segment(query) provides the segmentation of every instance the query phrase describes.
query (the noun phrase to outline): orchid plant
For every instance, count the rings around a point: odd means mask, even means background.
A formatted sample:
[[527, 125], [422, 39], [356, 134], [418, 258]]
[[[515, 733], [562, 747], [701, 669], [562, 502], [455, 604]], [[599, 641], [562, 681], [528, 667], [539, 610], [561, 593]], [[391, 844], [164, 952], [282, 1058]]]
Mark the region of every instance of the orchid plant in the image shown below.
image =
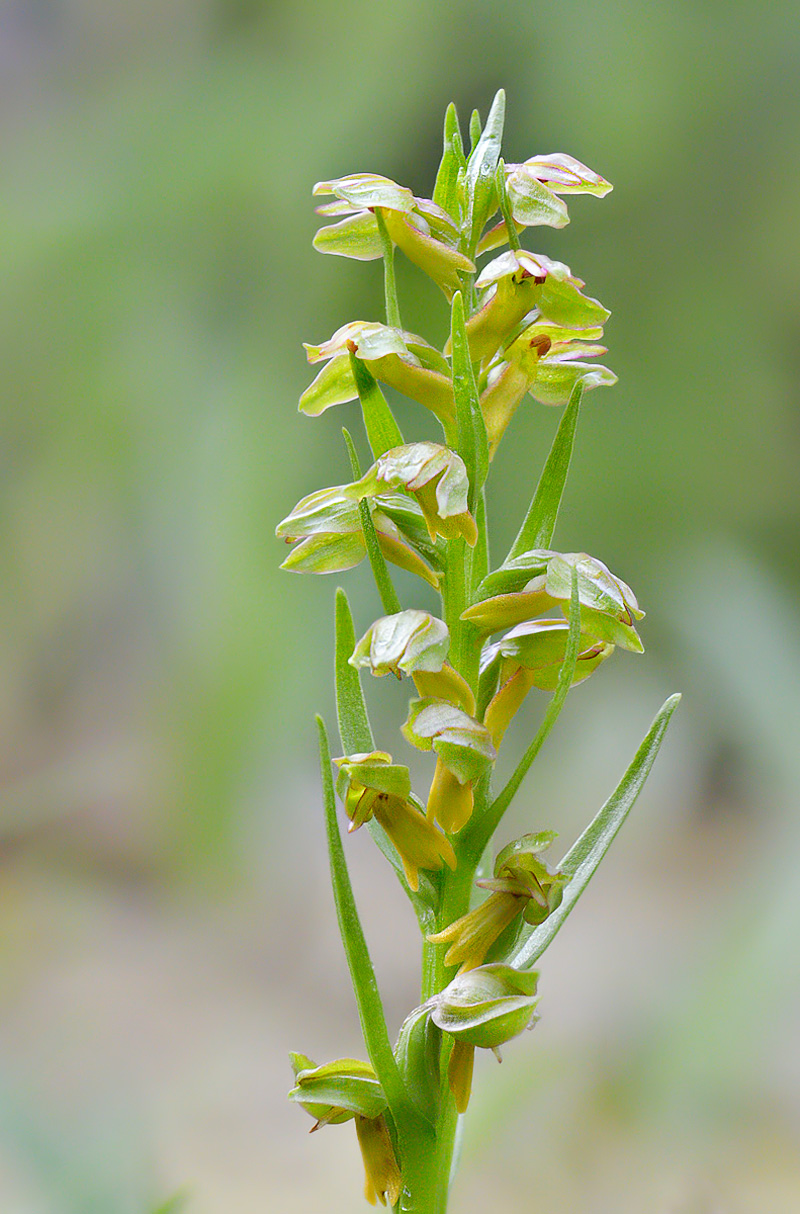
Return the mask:
[[[296, 1081], [289, 1096], [314, 1118], [313, 1129], [353, 1121], [366, 1172], [366, 1199], [411, 1214], [445, 1214], [454, 1170], [460, 1120], [469, 1105], [475, 1049], [497, 1050], [536, 1022], [538, 962], [593, 875], [649, 774], [679, 696], [665, 702], [615, 791], [556, 866], [543, 858], [557, 836], [542, 828], [495, 847], [505, 813], [553, 727], [571, 688], [587, 678], [618, 649], [643, 652], [636, 625], [643, 615], [633, 591], [597, 557], [551, 548], [584, 392], [616, 381], [613, 372], [596, 361], [608, 312], [566, 265], [520, 247], [521, 232], [542, 225], [559, 228], [569, 222], [565, 195], [607, 195], [611, 184], [567, 154], [536, 155], [518, 165], [501, 160], [505, 99], [499, 92], [484, 126], [473, 113], [466, 155], [454, 106], [446, 111], [443, 154], [431, 200], [378, 174], [360, 173], [316, 184], [313, 194], [333, 198], [318, 208], [327, 221], [313, 241], [320, 252], [383, 263], [387, 322], [350, 321], [319, 346], [306, 345], [309, 362], [323, 366], [300, 400], [300, 410], [311, 416], [358, 399], [373, 462], [365, 472], [346, 430], [352, 480], [305, 496], [276, 529], [291, 547], [283, 568], [304, 573], [340, 573], [368, 558], [383, 612], [358, 637], [345, 590], [336, 591], [335, 677], [341, 754], [332, 759], [325, 724], [317, 717], [333, 893], [369, 1060], [342, 1058], [319, 1065], [303, 1054], [290, 1055]], [[350, 833], [365, 826], [408, 897], [422, 936], [422, 994], [392, 1042], [351, 886], [336, 805], [337, 793]], [[565, 410], [512, 549], [496, 568], [490, 566], [485, 488], [494, 456], [518, 408], [529, 400]], [[364, 698], [361, 673], [409, 679], [414, 688], [401, 738], [433, 760], [427, 796], [414, 794], [409, 767], [375, 742]], [[450, 308], [450, 337], [442, 351], [402, 324], [393, 266], [397, 248], [439, 286]], [[493, 789], [493, 771], [509, 725], [532, 689], [550, 695], [537, 730], [502, 789]], [[382, 385], [428, 408], [441, 426], [441, 441], [405, 441]], [[388, 566], [417, 575], [420, 598], [402, 604]], [[436, 592], [437, 613], [423, 606]]]

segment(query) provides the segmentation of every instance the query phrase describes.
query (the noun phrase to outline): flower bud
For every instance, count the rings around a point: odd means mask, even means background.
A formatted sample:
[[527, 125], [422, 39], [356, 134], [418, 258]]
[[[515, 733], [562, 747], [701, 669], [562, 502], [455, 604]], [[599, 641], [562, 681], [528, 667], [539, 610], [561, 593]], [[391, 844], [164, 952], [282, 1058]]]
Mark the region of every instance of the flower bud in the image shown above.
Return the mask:
[[419, 442], [393, 448], [383, 454], [363, 478], [347, 491], [355, 498], [373, 497], [384, 488], [402, 488], [415, 497], [426, 520], [431, 540], [438, 534], [447, 539], [462, 537], [473, 547], [477, 538], [477, 527], [467, 505], [469, 485], [465, 464], [456, 453], [437, 443]]

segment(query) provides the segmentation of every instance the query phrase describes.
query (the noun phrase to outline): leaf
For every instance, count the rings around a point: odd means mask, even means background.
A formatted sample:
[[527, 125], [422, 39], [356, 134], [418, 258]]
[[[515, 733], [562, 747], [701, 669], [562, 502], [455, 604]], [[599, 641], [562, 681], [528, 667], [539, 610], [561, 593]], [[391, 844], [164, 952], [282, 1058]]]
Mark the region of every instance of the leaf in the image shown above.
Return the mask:
[[350, 353], [350, 362], [351, 370], [362, 409], [365, 428], [374, 459], [378, 458], [392, 447], [403, 445], [404, 441], [402, 434], [389, 406], [374, 377], [361, 359]]
[[433, 201], [450, 215], [456, 223], [460, 223], [460, 211], [458, 191], [458, 172], [466, 167], [466, 162], [456, 108], [451, 102], [446, 111], [444, 126], [444, 148], [436, 179], [433, 195]]
[[375, 214], [368, 212], [362, 212], [345, 218], [340, 222], [322, 227], [313, 238], [313, 247], [321, 253], [337, 255], [364, 261], [376, 260], [382, 256], [382, 245]]
[[479, 399], [465, 326], [463, 298], [461, 292], [455, 292], [452, 303], [451, 338], [454, 398], [456, 410], [458, 441], [458, 451], [467, 469], [470, 484], [469, 505], [471, 512], [475, 514], [480, 493], [487, 476], [489, 463], [488, 438]]
[[495, 175], [500, 155], [505, 115], [505, 92], [501, 89], [496, 94], [485, 125], [470, 155], [467, 167], [467, 182], [470, 201], [469, 228], [470, 235], [469, 248], [474, 250], [486, 221], [497, 207], [497, 196], [495, 182]]
[[583, 892], [629, 813], [646, 781], [659, 750], [672, 715], [682, 696], [676, 693], [665, 702], [616, 789], [561, 862], [560, 870], [570, 876], [560, 906], [518, 946], [509, 963], [516, 967], [527, 967], [533, 964], [549, 945]]
[[509, 553], [507, 559], [518, 557], [525, 552], [536, 549], [549, 548], [555, 528], [559, 507], [562, 499], [571, 459], [583, 387], [579, 381], [573, 390], [569, 403], [560, 423], [529, 510]]
[[410, 1110], [409, 1101], [390, 1043], [382, 1004], [372, 964], [354, 898], [337, 819], [330, 753], [326, 729], [321, 717], [317, 716], [323, 794], [332, 884], [337, 917], [356, 999], [364, 1040], [370, 1060], [395, 1118]]
[[335, 672], [337, 717], [342, 749], [345, 754], [368, 753], [376, 750], [369, 722], [359, 674], [357, 670], [349, 664], [349, 659], [355, 648], [356, 640], [352, 616], [345, 591], [339, 587], [336, 596], [336, 615]]

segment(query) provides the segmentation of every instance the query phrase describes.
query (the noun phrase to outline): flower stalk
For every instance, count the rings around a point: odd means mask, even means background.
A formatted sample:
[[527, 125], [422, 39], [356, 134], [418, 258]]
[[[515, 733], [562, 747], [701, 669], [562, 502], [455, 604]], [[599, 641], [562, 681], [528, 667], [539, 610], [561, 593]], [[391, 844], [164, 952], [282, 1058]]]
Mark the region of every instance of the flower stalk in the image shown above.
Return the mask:
[[[484, 125], [473, 113], [467, 156], [454, 106], [445, 116], [443, 156], [431, 199], [376, 174], [360, 173], [317, 184], [313, 193], [334, 197], [318, 209], [329, 221], [313, 240], [319, 252], [383, 263], [386, 322], [350, 321], [319, 346], [306, 345], [310, 363], [325, 363], [299, 404], [310, 417], [357, 399], [372, 460], [364, 473], [353, 437], [344, 429], [353, 481], [311, 493], [280, 523], [277, 533], [293, 547], [283, 566], [294, 572], [341, 573], [368, 558], [380, 610], [356, 632], [345, 590], [336, 591], [336, 700], [341, 752], [332, 760], [326, 727], [318, 717], [324, 809], [334, 900], [369, 1061], [342, 1059], [317, 1067], [306, 1055], [292, 1054], [295, 1083], [289, 1097], [315, 1118], [315, 1129], [353, 1121], [365, 1166], [365, 1199], [405, 1214], [447, 1214], [458, 1121], [468, 1111], [476, 1050], [498, 1051], [536, 1021], [539, 975], [531, 968], [554, 938], [630, 810], [651, 768], [678, 697], [666, 702], [615, 792], [556, 867], [540, 858], [557, 837], [549, 828], [495, 842], [508, 808], [558, 720], [568, 694], [617, 650], [643, 651], [636, 624], [643, 616], [631, 588], [594, 556], [552, 549], [583, 394], [614, 382], [614, 373], [592, 361], [609, 314], [566, 265], [524, 248], [520, 234], [542, 225], [559, 229], [570, 220], [564, 195], [606, 195], [611, 185], [571, 156], [551, 154], [508, 165], [501, 157], [505, 96], [499, 92]], [[392, 1040], [350, 881], [338, 814], [350, 832], [365, 827], [400, 883], [420, 924], [422, 969], [420, 1000]], [[490, 571], [487, 499], [492, 458], [523, 408], [546, 418], [542, 406], [565, 407], [552, 447], [510, 553]], [[450, 310], [450, 336], [442, 351], [402, 326], [394, 263], [397, 248], [440, 288]], [[397, 747], [372, 734], [361, 677], [408, 679], [411, 695], [400, 739], [430, 759], [427, 789], [417, 790]], [[429, 409], [442, 426], [441, 441], [406, 441], [380, 385], [385, 384]], [[440, 596], [436, 614], [423, 607], [405, 581], [399, 596], [386, 562], [413, 573]], [[526, 746], [521, 708], [526, 699], [544, 697], [540, 725]], [[498, 750], [520, 756], [502, 789], [492, 788]]]

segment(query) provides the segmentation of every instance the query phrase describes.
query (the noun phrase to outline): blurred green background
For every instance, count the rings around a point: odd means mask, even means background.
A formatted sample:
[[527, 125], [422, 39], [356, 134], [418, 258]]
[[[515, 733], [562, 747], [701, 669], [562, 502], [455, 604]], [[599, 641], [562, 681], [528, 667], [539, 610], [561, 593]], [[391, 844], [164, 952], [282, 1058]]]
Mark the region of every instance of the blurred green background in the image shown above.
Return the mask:
[[[144, 1214], [183, 1187], [193, 1214], [359, 1210], [360, 1161], [348, 1127], [307, 1138], [307, 1119], [286, 1104], [288, 1048], [323, 1059], [362, 1051], [326, 882], [311, 712], [331, 716], [331, 580], [281, 574], [274, 525], [305, 492], [348, 478], [339, 426], [358, 424], [353, 404], [311, 422], [295, 411], [310, 374], [299, 343], [322, 340], [347, 319], [381, 319], [381, 268], [314, 254], [313, 181], [368, 169], [430, 193], [447, 101], [484, 113], [497, 86], [508, 90], [507, 161], [563, 149], [615, 183], [609, 199], [575, 198], [570, 228], [529, 232], [527, 244], [569, 263], [614, 314], [606, 333], [619, 386], [587, 396], [557, 547], [592, 551], [634, 586], [647, 610], [644, 659], [621, 654], [573, 698], [513, 814], [517, 828], [557, 827], [566, 846], [607, 795], [665, 694], [682, 688], [685, 700], [647, 791], [595, 883], [542, 965], [542, 1019], [534, 1035], [509, 1047], [503, 1066], [481, 1059], [453, 1213], [553, 1207], [567, 1214], [786, 1214], [800, 1210], [800, 1028], [796, 1014], [800, 949], [798, 416], [800, 223], [800, 24], [794, 2], [539, 3], [269, 4], [251, 0], [5, 0], [0, 7], [3, 281], [0, 711], [4, 784], [0, 814], [0, 1208], [7, 1214]], [[415, 936], [406, 906], [360, 835], [350, 853], [393, 1028], [416, 1000]], [[497, 555], [512, 536], [559, 415], [530, 402], [493, 468], [490, 499]], [[409, 326], [441, 340], [447, 327], [443, 302], [406, 264], [397, 267]], [[402, 696], [378, 683], [368, 689], [385, 739], [400, 717]], [[377, 608], [364, 568], [343, 576], [364, 628]], [[534, 727], [542, 702], [528, 704], [513, 744]], [[426, 419], [407, 405], [407, 433]]]

